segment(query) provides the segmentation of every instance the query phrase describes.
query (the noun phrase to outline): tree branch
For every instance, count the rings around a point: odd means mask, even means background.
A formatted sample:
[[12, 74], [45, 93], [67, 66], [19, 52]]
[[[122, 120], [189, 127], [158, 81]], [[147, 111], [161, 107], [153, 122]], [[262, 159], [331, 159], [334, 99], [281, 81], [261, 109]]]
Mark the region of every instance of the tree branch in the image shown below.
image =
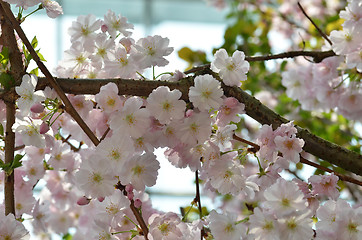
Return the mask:
[[[316, 63], [320, 63], [322, 61], [326, 58], [330, 57], [337, 56], [332, 50], [326, 51], [307, 51], [301, 50], [299, 51], [290, 51], [277, 54], [271, 54], [259, 56], [247, 56], [246, 55], [245, 60], [249, 62], [264, 61], [271, 60], [288, 58], [292, 58], [300, 56], [308, 57], [312, 57], [314, 62]], [[185, 70], [185, 74], [195, 73], [195, 72], [209, 68], [210, 68], [210, 64], [206, 64], [204, 65], [198, 66], [186, 71]]]
[[[1, 44], [8, 47], [9, 53], [10, 69], [10, 73], [14, 80], [14, 82], [9, 84], [12, 86], [20, 84], [24, 70], [22, 55], [18, 47], [13, 28], [8, 20], [5, 15], [4, 6], [9, 8], [9, 4], [1, 2], [2, 6], [0, 6], [1, 28], [2, 33], [1, 36]], [[5, 164], [10, 164], [14, 160], [15, 142], [15, 134], [12, 129], [12, 127], [15, 122], [15, 117], [16, 105], [15, 107], [16, 94], [14, 88], [11, 88], [7, 93], [4, 99], [6, 106], [6, 122], [5, 145]], [[11, 213], [15, 215], [14, 179], [14, 171], [9, 175], [5, 174], [4, 185], [4, 194], [5, 212], [5, 216]]]
[[308, 15], [305, 11], [300, 3], [301, 2], [297, 2], [298, 6], [302, 12], [308, 19], [313, 25], [317, 30], [322, 37], [331, 45], [332, 45], [332, 44], [331, 40], [328, 37], [316, 24]]
[[[193, 86], [193, 77], [188, 77], [176, 82], [142, 80], [120, 79], [70, 79], [58, 78], [57, 81], [65, 92], [75, 94], [95, 94], [99, 92], [101, 86], [105, 85], [110, 82], [114, 82], [118, 87], [120, 95], [130, 95], [147, 97], [154, 89], [160, 86], [167, 86], [171, 89], [179, 89], [182, 93], [182, 99], [188, 101], [188, 93], [190, 86]], [[314, 135], [307, 130], [296, 126], [298, 130], [298, 137], [304, 139], [305, 143], [304, 150], [322, 159], [354, 173], [362, 176], [362, 155], [337, 145]], [[264, 105], [258, 100], [239, 88], [235, 87], [230, 87], [222, 84], [225, 96], [229, 97], [233, 97], [245, 104], [245, 108], [246, 114], [262, 124], [271, 124], [275, 129], [283, 123], [290, 122]], [[47, 84], [44, 78], [39, 78], [37, 89], [44, 89]]]

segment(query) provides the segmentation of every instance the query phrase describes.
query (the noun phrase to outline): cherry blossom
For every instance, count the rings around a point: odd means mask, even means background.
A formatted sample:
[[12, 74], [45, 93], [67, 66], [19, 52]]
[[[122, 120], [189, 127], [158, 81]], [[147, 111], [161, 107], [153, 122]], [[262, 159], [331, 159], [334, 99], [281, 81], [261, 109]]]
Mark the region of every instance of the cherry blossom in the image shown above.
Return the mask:
[[168, 87], [161, 86], [154, 90], [152, 92], [147, 99], [147, 104], [146, 108], [148, 109], [152, 116], [159, 120], [161, 124], [170, 123], [171, 119], [180, 119], [184, 117], [185, 107], [186, 109], [186, 103], [182, 100], [178, 100], [182, 95], [180, 91], [175, 89], [171, 91]]
[[211, 62], [211, 69], [215, 72], [219, 73], [219, 74], [226, 86], [234, 86], [241, 87], [241, 82], [247, 79], [246, 73], [248, 72], [250, 65], [245, 59], [245, 54], [240, 51], [235, 51], [231, 57], [229, 57], [225, 49], [220, 49], [214, 54], [215, 59]]
[[38, 80], [36, 76], [34, 75], [29, 75], [27, 74], [23, 76], [21, 85], [17, 87], [15, 87], [16, 92], [20, 95], [20, 97], [17, 101], [18, 108], [22, 110], [21, 112], [23, 116], [25, 116], [30, 113], [30, 109], [34, 104], [39, 103], [44, 100], [45, 100], [44, 94], [40, 91], [34, 91]]
[[147, 68], [153, 66], [164, 66], [168, 64], [168, 61], [163, 57], [172, 54], [173, 49], [172, 47], [168, 47], [169, 43], [169, 38], [164, 38], [158, 35], [154, 36], [147, 36], [149, 37], [139, 39], [133, 47], [135, 51], [133, 57], [136, 62], [140, 68]]
[[207, 75], [197, 76], [194, 80], [195, 85], [192, 87], [190, 87], [189, 94], [189, 98], [193, 105], [202, 111], [206, 111], [212, 108], [217, 109], [221, 106], [222, 102], [223, 90], [221, 89], [221, 85], [219, 81], [218, 81], [210, 75], [206, 74]]
[[63, 14], [63, 12], [62, 8], [59, 4], [58, 2], [49, 0], [41, 0], [42, 5], [46, 10], [47, 15], [51, 18], [55, 18]]
[[0, 238], [5, 240], [6, 239], [24, 239], [24, 238], [28, 233], [28, 232], [23, 225], [23, 224], [15, 219], [14, 215], [10, 214], [6, 216], [2, 216], [0, 219]]

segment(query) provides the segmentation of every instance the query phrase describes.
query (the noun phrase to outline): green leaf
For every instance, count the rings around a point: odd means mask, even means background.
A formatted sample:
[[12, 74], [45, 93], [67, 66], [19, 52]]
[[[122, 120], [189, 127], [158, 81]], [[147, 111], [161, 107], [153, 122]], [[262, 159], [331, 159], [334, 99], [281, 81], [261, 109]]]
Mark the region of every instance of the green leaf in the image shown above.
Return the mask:
[[2, 124], [0, 122], [0, 135], [3, 136], [4, 136], [4, 128]]
[[66, 234], [61, 238], [64, 240], [72, 240], [72, 235], [68, 233]]
[[46, 62], [46, 60], [43, 55], [39, 52], [41, 50], [38, 50], [36, 51], [41, 61]]
[[36, 37], [35, 35], [31, 42], [32, 47], [35, 49], [38, 45], [38, 41]]
[[39, 68], [35, 68], [29, 72], [31, 73], [29, 74], [33, 74], [37, 76], [39, 75]]
[[14, 84], [14, 80], [11, 74], [5, 73], [5, 72], [0, 74], [0, 83], [5, 90], [9, 90]]
[[1, 64], [5, 67], [8, 63], [9, 59], [9, 51], [8, 47], [3, 47], [3, 48], [0, 54], [0, 60]]
[[22, 166], [22, 164], [21, 160], [24, 156], [25, 155], [17, 154], [14, 158], [13, 162], [12, 160], [11, 168], [14, 169]]

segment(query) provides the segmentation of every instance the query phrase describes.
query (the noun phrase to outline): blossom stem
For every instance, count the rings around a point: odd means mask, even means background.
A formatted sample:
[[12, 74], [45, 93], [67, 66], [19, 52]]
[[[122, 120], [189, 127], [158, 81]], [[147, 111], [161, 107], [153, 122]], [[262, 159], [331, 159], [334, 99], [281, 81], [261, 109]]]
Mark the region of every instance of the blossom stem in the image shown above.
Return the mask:
[[25, 16], [22, 18], [21, 17], [21, 22], [22, 22], [28, 17], [40, 10], [44, 8], [43, 7], [41, 3], [38, 8]]

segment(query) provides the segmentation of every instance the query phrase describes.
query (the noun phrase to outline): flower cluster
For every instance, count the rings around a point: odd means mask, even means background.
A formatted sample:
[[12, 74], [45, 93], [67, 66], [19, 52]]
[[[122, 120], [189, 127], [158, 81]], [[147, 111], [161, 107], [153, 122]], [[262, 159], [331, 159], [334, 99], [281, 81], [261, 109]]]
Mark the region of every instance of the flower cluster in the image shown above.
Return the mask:
[[78, 17], [77, 21], [73, 22], [71, 27], [68, 32], [70, 34], [72, 44], [69, 50], [66, 50], [64, 59], [56, 69], [57, 75], [64, 77], [109, 78], [137, 78], [146, 68], [158, 66], [164, 66], [169, 63], [164, 57], [169, 55], [174, 50], [169, 46], [169, 40], [158, 35], [141, 38], [137, 42], [131, 37], [133, 25], [127, 22], [126, 18], [120, 14], [117, 16], [113, 11], [109, 10], [103, 19], [98, 19], [93, 15], [83, 15]]
[[[70, 227], [75, 229], [72, 239], [142, 239], [145, 233], [139, 218], [143, 219], [148, 231], [147, 239], [200, 239], [201, 234], [208, 239], [342, 239], [362, 239], [362, 206], [351, 207], [346, 201], [339, 199], [338, 177], [334, 175], [314, 175], [306, 182], [299, 180], [290, 181], [282, 177], [282, 171], [300, 162], [304, 140], [297, 136], [297, 129], [292, 122], [282, 124], [274, 130], [271, 125], [262, 125], [256, 137], [241, 130], [245, 105], [234, 98], [224, 96], [223, 85], [238, 88], [245, 79], [250, 66], [243, 52], [236, 50], [230, 58], [224, 48], [215, 52], [211, 67], [215, 73], [191, 76], [192, 84], [187, 93], [164, 86], [156, 87], [147, 97], [120, 95], [116, 82], [111, 82], [101, 87], [95, 96], [82, 96], [68, 95], [69, 99], [91, 130], [101, 141], [95, 147], [69, 114], [64, 112], [64, 107], [55, 92], [48, 87], [42, 92], [35, 91], [37, 76], [24, 74], [21, 85], [15, 88], [18, 94], [15, 133], [19, 153], [25, 155], [21, 167], [14, 169], [16, 218], [21, 219], [24, 214], [30, 215], [34, 233], [38, 239], [48, 238], [54, 233], [66, 236]], [[91, 15], [78, 17], [69, 30], [72, 44], [56, 71], [59, 76], [85, 78], [138, 78], [145, 69], [168, 64], [166, 58], [172, 51], [168, 39], [157, 35], [134, 40], [131, 36], [133, 27], [124, 16], [108, 11], [103, 20]], [[212, 210], [195, 221], [172, 212], [161, 212], [152, 207], [151, 200], [145, 190], [156, 184], [160, 164], [154, 152], [156, 148], [165, 148], [164, 155], [171, 164], [178, 168], [187, 168], [199, 176], [205, 193], [214, 198], [223, 195], [224, 200], [218, 210]], [[301, 101], [305, 108], [323, 107], [344, 109], [340, 106], [349, 87], [339, 85], [337, 68], [343, 61], [342, 57], [329, 58], [314, 66], [290, 70], [283, 75], [283, 83], [287, 88], [287, 94]], [[0, 239], [21, 239], [27, 235], [25, 227], [12, 216], [0, 217]], [[346, 17], [345, 29], [356, 28], [355, 18], [361, 5], [352, 0], [341, 16]], [[251, 149], [242, 148], [237, 140], [242, 135], [256, 142]], [[46, 184], [35, 199], [33, 189], [41, 179]], [[341, 50], [343, 54], [352, 54], [356, 48], [333, 46]], [[37, 1], [8, 1], [20, 4], [25, 9]], [[177, 81], [185, 76], [182, 72], [177, 72], [167, 80]], [[43, 7], [55, 8], [50, 1], [42, 1]], [[358, 115], [359, 105], [348, 105]], [[318, 81], [319, 85], [311, 89], [311, 81]], [[313, 102], [312, 96], [318, 96], [318, 103]], [[4, 176], [5, 172], [0, 172], [0, 184]], [[142, 85], [144, 79], [134, 79]], [[198, 204], [197, 196], [191, 205]], [[183, 101], [188, 96], [189, 102]]]
[[345, 10], [340, 12], [340, 17], [345, 20], [342, 25], [344, 30], [335, 30], [330, 33], [330, 37], [332, 44], [330, 47], [338, 56], [325, 59], [320, 63], [316, 64], [297, 64], [290, 66], [288, 70], [282, 74], [282, 83], [287, 89], [286, 93], [291, 98], [300, 102], [302, 109], [327, 112], [334, 110], [349, 119], [360, 121], [362, 118], [362, 108], [360, 103], [362, 99], [362, 93], [360, 85], [360, 74], [362, 71], [362, 57], [361, 59], [362, 44], [360, 40], [362, 32], [362, 25], [361, 12], [362, 6], [361, 1], [350, 1]]

